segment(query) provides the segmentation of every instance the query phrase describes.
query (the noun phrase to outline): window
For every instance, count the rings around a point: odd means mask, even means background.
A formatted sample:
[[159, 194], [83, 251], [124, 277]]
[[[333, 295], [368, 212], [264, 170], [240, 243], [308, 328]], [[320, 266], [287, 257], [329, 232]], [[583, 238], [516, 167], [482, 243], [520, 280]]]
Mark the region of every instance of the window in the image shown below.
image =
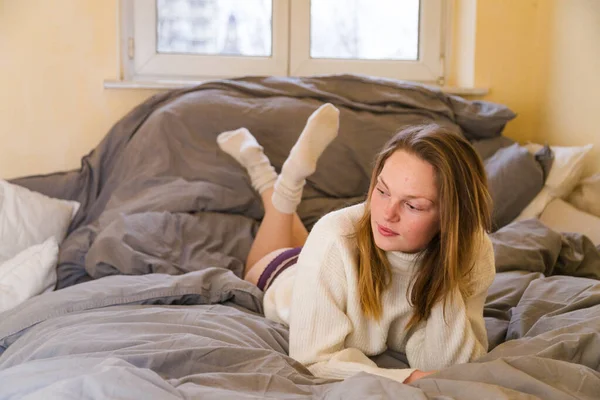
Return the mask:
[[125, 79], [136, 80], [168, 79], [173, 80], [219, 78], [246, 75], [289, 75], [296, 76], [338, 73], [356, 73], [420, 81], [437, 81], [444, 76], [443, 53], [444, 14], [442, 6], [443, 0], [123, 0], [123, 32], [122, 37]]

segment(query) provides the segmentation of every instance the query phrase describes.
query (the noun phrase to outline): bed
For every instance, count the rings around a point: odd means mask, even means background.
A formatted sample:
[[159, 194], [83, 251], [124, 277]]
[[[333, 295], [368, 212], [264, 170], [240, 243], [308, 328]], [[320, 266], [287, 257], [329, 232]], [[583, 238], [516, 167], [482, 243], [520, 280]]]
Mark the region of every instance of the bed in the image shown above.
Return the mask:
[[[422, 85], [361, 76], [343, 75], [301, 78], [253, 77], [216, 81], [156, 95], [128, 113], [82, 161], [80, 170], [14, 179], [12, 183], [52, 197], [80, 203], [59, 248], [56, 289], [31, 298], [0, 315], [0, 399], [57, 398], [181, 399], [186, 398], [244, 399], [282, 398], [525, 399], [600, 399], [600, 249], [584, 234], [555, 232], [537, 219], [515, 218], [542, 189], [553, 159], [545, 151], [532, 154], [503, 136], [502, 129], [516, 115], [505, 106], [482, 101], [468, 101]], [[489, 292], [484, 313], [489, 340], [489, 353], [475, 362], [452, 366], [408, 386], [363, 372], [343, 381], [321, 380], [288, 356], [288, 330], [262, 316], [262, 292], [240, 278], [244, 261], [264, 210], [242, 167], [218, 149], [215, 140], [218, 133], [245, 126], [255, 135], [278, 171], [310, 113], [324, 102], [331, 102], [341, 110], [340, 134], [319, 160], [317, 172], [309, 178], [298, 213], [309, 230], [324, 213], [362, 201], [368, 185], [373, 157], [391, 134], [406, 125], [435, 121], [469, 138], [485, 160], [495, 203], [493, 240], [498, 274]], [[382, 367], [406, 367], [405, 356], [389, 351], [373, 358]]]

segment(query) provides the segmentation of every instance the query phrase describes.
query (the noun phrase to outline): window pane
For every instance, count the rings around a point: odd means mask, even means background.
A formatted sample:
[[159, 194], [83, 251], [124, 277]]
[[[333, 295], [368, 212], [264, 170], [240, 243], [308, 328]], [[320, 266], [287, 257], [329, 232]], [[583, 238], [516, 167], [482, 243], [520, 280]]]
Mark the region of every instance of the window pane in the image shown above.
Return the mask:
[[314, 58], [335, 58], [381, 60], [418, 60], [419, 34], [419, 0], [311, 0], [311, 36], [310, 55]]
[[270, 56], [272, 51], [272, 0], [157, 0], [157, 53], [185, 53], [215, 55]]

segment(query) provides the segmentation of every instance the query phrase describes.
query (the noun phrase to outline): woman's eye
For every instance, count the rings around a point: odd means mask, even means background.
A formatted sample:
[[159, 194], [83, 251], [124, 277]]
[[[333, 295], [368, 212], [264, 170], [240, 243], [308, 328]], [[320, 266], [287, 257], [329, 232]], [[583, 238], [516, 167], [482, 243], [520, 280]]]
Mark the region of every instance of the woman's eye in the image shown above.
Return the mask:
[[386, 194], [382, 189], [378, 188], [375, 189], [382, 195], [386, 195]]
[[411, 210], [416, 211], [421, 211], [423, 210], [409, 203], [406, 203], [407, 207]]

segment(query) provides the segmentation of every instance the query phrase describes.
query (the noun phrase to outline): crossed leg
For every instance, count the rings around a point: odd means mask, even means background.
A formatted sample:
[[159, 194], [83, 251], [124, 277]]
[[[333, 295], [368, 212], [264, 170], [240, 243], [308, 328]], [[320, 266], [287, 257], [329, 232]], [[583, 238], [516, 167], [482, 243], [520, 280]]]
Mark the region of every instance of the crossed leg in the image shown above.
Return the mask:
[[303, 188], [307, 177], [314, 173], [318, 159], [330, 142], [337, 136], [339, 124], [339, 110], [330, 104], [325, 104], [315, 111], [309, 118], [305, 127], [284, 164], [280, 175], [278, 176], [257, 141], [247, 129], [243, 128], [233, 131], [223, 132], [216, 138], [221, 149], [233, 157], [247, 169], [253, 186], [261, 196], [265, 212], [257, 233], [246, 260], [244, 278], [255, 284], [270, 261], [283, 251], [290, 248], [302, 246], [308, 237], [308, 233], [296, 212], [297, 207], [301, 200]]

